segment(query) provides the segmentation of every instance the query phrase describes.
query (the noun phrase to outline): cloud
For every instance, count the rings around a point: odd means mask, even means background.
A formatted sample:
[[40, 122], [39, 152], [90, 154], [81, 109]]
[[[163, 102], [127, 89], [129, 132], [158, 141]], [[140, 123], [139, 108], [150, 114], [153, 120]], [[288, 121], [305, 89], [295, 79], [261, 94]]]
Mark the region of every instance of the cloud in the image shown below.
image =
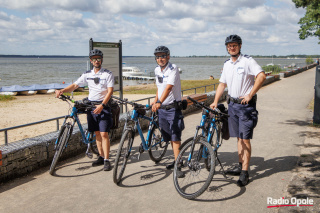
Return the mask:
[[244, 8], [238, 11], [235, 16], [235, 22], [246, 25], [271, 25], [275, 24], [276, 18], [277, 17], [273, 14], [271, 9], [265, 6], [258, 6], [260, 7], [252, 8]]
[[[300, 41], [297, 32], [299, 28], [298, 21], [304, 15], [305, 9], [296, 9], [291, 0], [281, 0], [277, 1], [271, 0], [223, 0], [140, 0], [133, 1], [123, 0], [97, 0], [93, 2], [85, 0], [0, 0], [1, 7], [0, 12], [0, 44], [4, 48], [0, 49], [0, 54], [8, 49], [13, 49], [17, 51], [38, 51], [38, 54], [50, 54], [57, 53], [75, 55], [87, 55], [88, 41], [91, 37], [96, 41], [117, 41], [122, 40], [124, 54], [131, 55], [148, 55], [159, 44], [171, 45], [175, 55], [201, 55], [205, 54], [218, 55], [226, 54], [224, 44], [225, 37], [231, 34], [239, 34], [243, 39], [246, 50], [260, 51], [261, 56], [272, 48], [287, 44], [287, 42], [297, 43], [304, 42], [309, 48], [314, 41], [310, 39]], [[313, 49], [304, 50], [307, 52], [317, 52], [316, 44]], [[44, 48], [33, 49], [29, 47], [35, 45]], [[288, 46], [285, 51], [297, 51]], [[16, 44], [20, 48], [13, 48]], [[285, 50], [279, 50], [279, 54]]]

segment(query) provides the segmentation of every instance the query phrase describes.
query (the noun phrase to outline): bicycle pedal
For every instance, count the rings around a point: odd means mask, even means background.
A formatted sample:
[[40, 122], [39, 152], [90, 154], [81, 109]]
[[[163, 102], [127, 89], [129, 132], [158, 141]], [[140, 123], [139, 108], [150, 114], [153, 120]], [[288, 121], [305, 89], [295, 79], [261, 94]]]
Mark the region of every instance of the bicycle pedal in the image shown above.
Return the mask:
[[143, 145], [141, 144], [140, 143], [139, 150], [139, 154], [143, 153], [144, 151]]
[[86, 156], [91, 159], [93, 158], [93, 154], [91, 153], [86, 153]]

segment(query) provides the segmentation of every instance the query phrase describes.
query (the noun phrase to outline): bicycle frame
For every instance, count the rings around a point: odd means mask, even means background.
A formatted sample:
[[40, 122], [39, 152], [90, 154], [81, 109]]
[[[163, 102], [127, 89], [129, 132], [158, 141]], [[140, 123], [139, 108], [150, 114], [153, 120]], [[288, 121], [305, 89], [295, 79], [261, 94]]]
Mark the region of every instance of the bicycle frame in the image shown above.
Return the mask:
[[[79, 112], [77, 108], [74, 106], [73, 106], [69, 115], [66, 115], [64, 121], [62, 125], [65, 125], [68, 119], [72, 119], [73, 120], [72, 125], [72, 130], [76, 122], [80, 131], [81, 137], [82, 135], [82, 142], [87, 145], [91, 144], [92, 143], [96, 141], [94, 140], [90, 140], [90, 138], [94, 138], [94, 133], [88, 132], [87, 136], [86, 133], [84, 131], [79, 118], [78, 115], [81, 114], [86, 114], [83, 112]], [[59, 138], [59, 136], [56, 140], [55, 145], [57, 145]], [[86, 153], [88, 156], [89, 152], [89, 146]], [[65, 148], [68, 146], [68, 143], [66, 143]], [[73, 102], [70, 98], [69, 101]], [[69, 99], [64, 100], [67, 101], [67, 100]]]
[[[149, 148], [148, 142], [150, 137], [152, 137], [151, 134], [152, 126], [157, 124], [154, 120], [154, 115], [153, 115], [150, 117], [144, 115], [140, 115], [135, 108], [133, 110], [129, 120], [128, 118], [129, 116], [129, 111], [128, 113], [124, 129], [132, 128], [127, 126], [128, 121], [133, 121], [134, 123], [133, 132], [136, 132], [137, 129], [142, 142], [143, 149], [148, 152]], [[149, 121], [150, 121], [148, 131], [146, 138], [144, 136], [139, 122], [139, 118], [145, 119]]]

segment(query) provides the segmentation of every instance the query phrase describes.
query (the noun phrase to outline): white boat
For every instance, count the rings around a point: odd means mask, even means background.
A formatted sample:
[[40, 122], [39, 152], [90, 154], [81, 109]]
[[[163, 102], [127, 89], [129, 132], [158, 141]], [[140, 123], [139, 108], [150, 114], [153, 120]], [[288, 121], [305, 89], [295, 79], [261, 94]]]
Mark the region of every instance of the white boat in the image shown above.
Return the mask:
[[122, 76], [126, 77], [131, 76], [141, 76], [145, 73], [141, 71], [140, 70], [138, 67], [123, 67], [122, 70]]
[[17, 95], [17, 92], [0, 92], [0, 95], [9, 95], [13, 96]]

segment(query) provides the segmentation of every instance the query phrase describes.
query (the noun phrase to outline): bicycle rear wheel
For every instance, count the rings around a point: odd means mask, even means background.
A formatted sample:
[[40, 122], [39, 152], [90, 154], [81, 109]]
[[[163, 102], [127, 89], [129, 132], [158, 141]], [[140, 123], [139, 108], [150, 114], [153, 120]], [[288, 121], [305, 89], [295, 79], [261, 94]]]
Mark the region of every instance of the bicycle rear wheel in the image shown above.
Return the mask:
[[56, 150], [50, 167], [49, 172], [52, 176], [53, 175], [55, 168], [57, 164], [58, 160], [62, 153], [65, 148], [66, 144], [70, 137], [72, 132], [72, 126], [70, 123], [66, 123], [66, 124], [62, 126], [57, 140], [58, 142], [56, 145]]
[[[187, 199], [194, 199], [202, 194], [207, 188], [209, 186], [214, 174], [215, 162], [215, 154], [210, 144], [205, 141], [203, 137], [199, 136], [196, 139], [189, 142], [182, 148], [177, 158], [176, 162], [183, 162], [182, 167], [178, 168], [178, 163], [175, 164], [173, 177], [174, 183], [176, 189], [181, 196]], [[209, 172], [205, 167], [204, 160], [210, 156], [210, 168]], [[181, 178], [177, 178], [177, 172], [179, 168], [184, 173], [185, 177]], [[194, 147], [192, 157], [188, 162], [189, 157], [190, 159], [191, 149], [194, 142]]]
[[130, 155], [133, 142], [134, 138], [133, 135], [133, 131], [127, 129], [123, 134], [118, 148], [116, 157], [115, 162], [113, 173], [113, 179], [114, 183], [118, 185], [121, 181], [121, 179], [124, 173], [128, 159]]
[[163, 141], [163, 138], [160, 130], [158, 126], [157, 125], [153, 125], [148, 141], [148, 144], [149, 148], [148, 152], [150, 159], [156, 163], [158, 163], [162, 159], [165, 154], [167, 150], [168, 145], [167, 143]]

